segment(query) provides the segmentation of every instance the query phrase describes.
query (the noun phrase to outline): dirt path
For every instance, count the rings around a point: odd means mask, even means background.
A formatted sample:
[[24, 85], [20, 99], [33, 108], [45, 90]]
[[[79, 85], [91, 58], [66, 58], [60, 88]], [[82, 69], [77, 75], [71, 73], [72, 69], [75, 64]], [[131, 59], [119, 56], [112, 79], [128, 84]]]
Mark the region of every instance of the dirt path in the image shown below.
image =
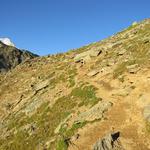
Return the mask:
[[[139, 89], [136, 90], [132, 92], [127, 96], [112, 96], [114, 91], [115, 90], [110, 90], [110, 91], [103, 86], [96, 82], [99, 80], [96, 78], [94, 79], [89, 80], [90, 84], [91, 84], [98, 88], [97, 94], [103, 98], [104, 100], [108, 100], [112, 102], [113, 102], [113, 107], [105, 114], [106, 118], [103, 120], [98, 122], [92, 123], [87, 124], [84, 128], [78, 130], [79, 135], [80, 133], [80, 137], [76, 142], [75, 140], [74, 147], [72, 144], [69, 148], [69, 150], [91, 150], [93, 145], [98, 139], [102, 137], [106, 134], [112, 131], [119, 131], [121, 134], [121, 139], [120, 137], [121, 142], [125, 149], [126, 150], [150, 150], [150, 137], [145, 131], [145, 123], [142, 116], [142, 108], [138, 106], [137, 92], [143, 88], [142, 86], [138, 86]], [[87, 79], [84, 80], [87, 81]], [[141, 85], [143, 85], [142, 82]]]

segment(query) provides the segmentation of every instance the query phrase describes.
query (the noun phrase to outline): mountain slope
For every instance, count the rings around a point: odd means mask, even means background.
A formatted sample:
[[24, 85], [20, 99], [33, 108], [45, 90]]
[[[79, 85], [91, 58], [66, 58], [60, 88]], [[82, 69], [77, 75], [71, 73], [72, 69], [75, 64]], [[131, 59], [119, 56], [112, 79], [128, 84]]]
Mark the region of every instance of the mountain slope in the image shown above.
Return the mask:
[[37, 57], [37, 55], [30, 53], [32, 52], [24, 51], [20, 50], [12, 46], [5, 45], [4, 43], [0, 41], [0, 72], [5, 72], [15, 67], [22, 62], [28, 59], [30, 59], [36, 57]]
[[91, 150], [96, 142], [104, 137], [108, 133], [119, 131], [121, 136], [118, 141], [119, 146], [112, 149], [127, 150], [146, 150], [150, 149], [150, 119], [149, 121], [150, 113], [150, 88], [150, 73], [149, 69], [150, 65], [150, 18], [139, 23], [133, 25], [121, 32], [100, 42], [93, 43], [84, 47], [61, 54], [39, 57], [23, 62], [5, 75], [0, 75], [0, 133], [0, 149], [5, 150], [67, 150]]

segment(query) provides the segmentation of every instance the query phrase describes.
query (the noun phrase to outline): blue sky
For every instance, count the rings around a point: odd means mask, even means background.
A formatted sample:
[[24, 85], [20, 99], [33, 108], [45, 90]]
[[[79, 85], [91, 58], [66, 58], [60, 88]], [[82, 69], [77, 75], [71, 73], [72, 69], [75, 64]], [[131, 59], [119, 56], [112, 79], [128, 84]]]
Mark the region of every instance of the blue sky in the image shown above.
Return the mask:
[[0, 37], [10, 37], [17, 47], [27, 49], [31, 51], [40, 55], [52, 54], [54, 53], [66, 51], [70, 49], [77, 48], [88, 44], [92, 42], [98, 41], [111, 35], [125, 28], [131, 24], [135, 21], [139, 21], [150, 17], [150, 0], [0, 0]]

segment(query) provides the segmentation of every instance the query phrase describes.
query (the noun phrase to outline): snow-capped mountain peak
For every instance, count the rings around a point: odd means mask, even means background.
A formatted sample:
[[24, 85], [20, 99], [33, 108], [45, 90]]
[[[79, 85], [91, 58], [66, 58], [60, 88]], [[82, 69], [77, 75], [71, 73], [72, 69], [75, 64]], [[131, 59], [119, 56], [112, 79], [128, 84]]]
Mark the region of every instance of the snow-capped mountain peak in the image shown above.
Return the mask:
[[6, 45], [15, 47], [15, 44], [8, 38], [0, 38], [0, 41]]

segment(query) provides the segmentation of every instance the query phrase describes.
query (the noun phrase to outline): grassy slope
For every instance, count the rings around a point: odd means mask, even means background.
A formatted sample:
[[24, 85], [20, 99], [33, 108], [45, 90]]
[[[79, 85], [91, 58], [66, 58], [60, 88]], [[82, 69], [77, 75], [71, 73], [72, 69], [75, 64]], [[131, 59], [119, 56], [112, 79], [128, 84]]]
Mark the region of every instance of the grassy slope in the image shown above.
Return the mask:
[[[86, 72], [90, 70], [97, 69], [108, 68], [110, 59], [115, 63], [112, 68], [112, 79], [124, 74], [127, 70], [127, 66], [137, 64], [142, 68], [149, 67], [150, 54], [149, 50], [150, 42], [147, 42], [150, 37], [150, 24], [144, 24], [144, 27], [139, 25], [129, 28], [113, 37], [111, 37], [101, 42], [94, 43], [79, 49], [70, 51], [68, 53], [51, 56], [36, 58], [32, 61], [29, 61], [19, 66], [7, 74], [4, 78], [1, 76], [0, 89], [0, 96], [1, 104], [0, 115], [3, 121], [3, 125], [0, 129], [2, 133], [0, 137], [0, 149], [3, 150], [34, 150], [47, 148], [48, 149], [52, 149], [63, 150], [67, 149], [67, 144], [66, 139], [70, 138], [80, 128], [87, 124], [84, 122], [77, 123], [73, 122], [68, 126], [62, 127], [59, 133], [54, 133], [54, 131], [61, 122], [71, 114], [78, 114], [78, 110], [91, 107], [97, 103], [101, 98], [96, 95], [97, 88], [92, 85], [91, 79], [87, 79], [86, 76], [82, 76], [82, 72]], [[75, 64], [72, 57], [76, 54], [95, 48], [107, 47], [108, 44], [113, 44], [113, 46], [101, 55], [80, 69], [77, 64]], [[51, 81], [48, 87], [36, 93], [35, 94], [31, 86], [47, 79]], [[26, 113], [27, 106], [38, 99], [39, 105], [35, 104], [37, 108], [32, 108], [30, 114]], [[122, 48], [127, 49], [124, 55], [117, 55]], [[131, 38], [128, 34], [134, 32], [135, 32]], [[20, 99], [20, 97], [23, 97], [21, 102], [17, 103]]]

